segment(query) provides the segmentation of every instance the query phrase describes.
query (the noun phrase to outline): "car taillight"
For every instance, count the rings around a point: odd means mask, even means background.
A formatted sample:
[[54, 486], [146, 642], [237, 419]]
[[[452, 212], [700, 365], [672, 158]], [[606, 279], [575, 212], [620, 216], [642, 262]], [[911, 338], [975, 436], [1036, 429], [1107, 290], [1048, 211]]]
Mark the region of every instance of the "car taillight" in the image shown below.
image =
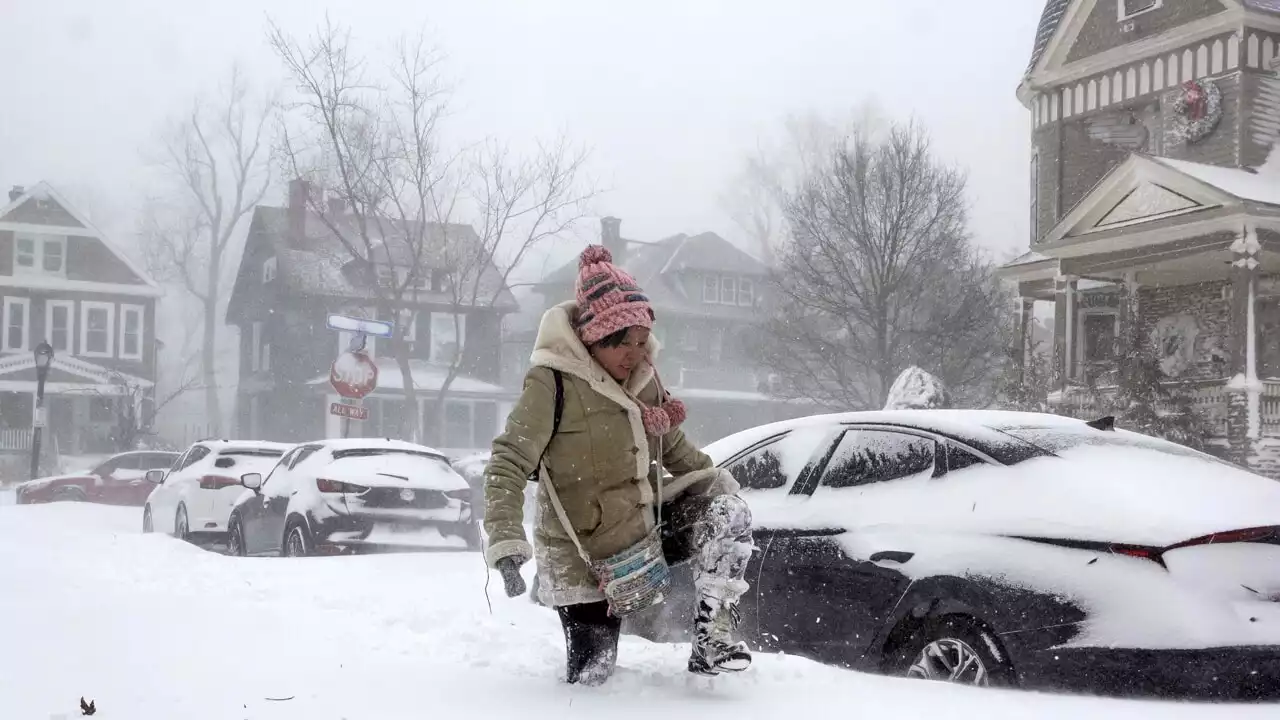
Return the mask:
[[239, 480], [231, 477], [216, 475], [204, 475], [199, 482], [200, 489], [216, 490], [239, 485]]
[[319, 491], [323, 493], [343, 493], [358, 494], [366, 492], [370, 489], [365, 486], [322, 478], [317, 478], [316, 484]]
[[1215, 533], [1195, 538], [1166, 547], [1164, 551], [1188, 547], [1229, 543], [1247, 543], [1280, 544], [1280, 527], [1274, 526], [1263, 526]]

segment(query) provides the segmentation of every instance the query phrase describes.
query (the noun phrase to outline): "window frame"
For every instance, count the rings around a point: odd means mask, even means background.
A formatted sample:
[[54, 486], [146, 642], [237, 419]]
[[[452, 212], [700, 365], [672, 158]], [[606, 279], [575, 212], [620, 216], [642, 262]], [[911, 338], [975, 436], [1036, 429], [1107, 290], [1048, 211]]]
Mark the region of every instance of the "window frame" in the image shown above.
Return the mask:
[[[720, 277], [720, 304], [729, 305], [737, 305], [737, 297], [739, 278], [727, 275], [724, 275]], [[732, 298], [727, 299], [726, 290], [726, 286], [732, 294]]]
[[1110, 308], [1091, 308], [1089, 309], [1078, 309], [1078, 324], [1076, 337], [1081, 338], [1075, 348], [1077, 362], [1082, 364], [1087, 363], [1114, 362], [1118, 360], [1114, 352], [1114, 345], [1109, 356], [1090, 358], [1090, 339], [1086, 330], [1088, 318], [1095, 317], [1110, 317], [1112, 321], [1112, 342], [1116, 342], [1120, 336], [1120, 315], [1118, 309]]
[[[740, 278], [738, 282], [737, 297], [738, 305], [744, 307], [755, 307], [755, 294], [754, 290], [755, 286], [754, 280], [747, 278]], [[743, 300], [744, 294], [750, 298], [745, 302]]]
[[[85, 357], [108, 358], [114, 357], [115, 323], [116, 317], [116, 304], [110, 302], [85, 300], [80, 303], [81, 307], [80, 328], [80, 355]], [[91, 329], [90, 316], [93, 310], [102, 310], [106, 312], [107, 324], [105, 331], [106, 351], [96, 351], [91, 349], [89, 343], [89, 334]]]
[[278, 270], [278, 261], [275, 255], [267, 258], [263, 261], [262, 272], [262, 280], [263, 284], [270, 283], [276, 279]]
[[1162, 8], [1164, 4], [1164, 0], [1151, 0], [1151, 5], [1131, 12], [1128, 8], [1130, 0], [1116, 0], [1117, 4], [1117, 22], [1123, 22], [1155, 10]]
[[[2, 309], [3, 315], [3, 336], [0, 340], [0, 351], [7, 352], [23, 352], [31, 350], [31, 315], [30, 310], [31, 298], [16, 296], [4, 296]], [[10, 344], [10, 315], [12, 306], [22, 306], [22, 346], [14, 346]]]
[[1038, 152], [1033, 152], [1031, 156], [1030, 173], [1030, 197], [1029, 208], [1031, 237], [1032, 244], [1038, 243], [1039, 239], [1039, 157]]
[[[820, 471], [813, 477], [811, 496], [819, 489], [842, 490], [858, 488], [883, 482], [890, 482], [916, 476], [928, 472], [931, 478], [938, 478], [946, 473], [947, 463], [945, 451], [945, 439], [932, 434], [907, 428], [864, 426], [852, 425], [846, 427], [832, 445], [829, 454]], [[872, 432], [926, 441], [932, 444], [931, 468], [888, 480], [871, 480], [849, 485], [833, 486], [823, 484], [838, 451], [843, 442], [850, 433]]]
[[[68, 244], [66, 236], [42, 233], [26, 232], [15, 232], [13, 240], [13, 274], [18, 275], [45, 275], [55, 277], [66, 277]], [[47, 245], [58, 246], [61, 262], [58, 270], [45, 270], [45, 260], [48, 255], [45, 250]], [[25, 254], [19, 249], [23, 240], [29, 240], [32, 245], [31, 255], [32, 263], [29, 267], [19, 263], [19, 256]]]
[[719, 275], [711, 274], [705, 274], [703, 277], [703, 304], [720, 304], [720, 284], [721, 280]]
[[[51, 299], [45, 301], [45, 333], [46, 339], [53, 348], [56, 354], [74, 355], [76, 341], [75, 334], [75, 302], [71, 300]], [[66, 310], [66, 347], [59, 347], [53, 338], [54, 321], [54, 309], [62, 308]]]
[[[467, 317], [466, 313], [442, 312], [430, 311], [429, 345], [427, 362], [435, 364], [449, 365], [462, 357], [466, 343], [467, 323]], [[447, 361], [440, 360], [437, 356], [437, 318], [443, 318], [444, 323], [448, 325], [451, 330], [456, 330], [456, 336], [454, 340], [457, 345], [457, 355]], [[457, 321], [454, 325], [455, 316]]]
[[760, 440], [716, 465], [732, 474], [732, 467], [761, 451], [782, 442], [797, 432], [817, 428], [826, 430], [815, 443], [810, 455], [793, 481], [776, 488], [742, 488], [754, 492], [765, 492], [782, 491], [788, 495], [810, 495], [812, 490], [807, 489], [812, 478], [819, 476], [826, 465], [834, 448], [836, 440], [843, 436], [846, 427], [838, 424], [794, 427]]
[[[145, 340], [145, 306], [133, 304], [120, 304], [119, 315], [117, 346], [119, 359], [141, 361], [145, 354], [144, 346]], [[126, 336], [128, 325], [127, 317], [131, 314], [137, 314], [137, 347], [135, 353], [126, 354]]]

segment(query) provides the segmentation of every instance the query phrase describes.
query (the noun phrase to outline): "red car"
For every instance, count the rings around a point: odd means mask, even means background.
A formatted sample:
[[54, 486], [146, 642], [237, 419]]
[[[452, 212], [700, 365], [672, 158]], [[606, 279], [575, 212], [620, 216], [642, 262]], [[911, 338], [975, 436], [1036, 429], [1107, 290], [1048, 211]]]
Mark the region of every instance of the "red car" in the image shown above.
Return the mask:
[[146, 472], [153, 469], [168, 469], [180, 455], [174, 452], [150, 451], [133, 451], [112, 456], [89, 471], [29, 481], [16, 486], [16, 501], [19, 505], [65, 501], [91, 502], [116, 505], [142, 506], [155, 486], [146, 480]]

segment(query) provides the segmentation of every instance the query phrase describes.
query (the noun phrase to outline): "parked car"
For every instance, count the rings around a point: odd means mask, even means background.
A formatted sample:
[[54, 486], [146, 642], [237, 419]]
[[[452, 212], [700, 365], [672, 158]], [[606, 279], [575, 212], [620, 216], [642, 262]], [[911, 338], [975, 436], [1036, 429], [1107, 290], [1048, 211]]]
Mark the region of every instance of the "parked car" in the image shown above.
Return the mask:
[[232, 554], [298, 556], [374, 550], [477, 550], [480, 540], [478, 525], [471, 513], [469, 486], [444, 455], [430, 448], [402, 441], [378, 439], [340, 439], [301, 444], [285, 455], [265, 477], [258, 469], [242, 475], [243, 486], [252, 492], [243, 493], [231, 514], [228, 542]]
[[270, 469], [292, 445], [272, 442], [209, 440], [195, 443], [167, 470], [151, 470], [146, 477], [153, 488], [144, 505], [143, 532], [162, 532], [192, 542], [219, 541], [225, 539], [228, 518], [235, 501], [243, 492], [239, 478], [245, 472], [260, 472]]
[[[1280, 695], [1280, 483], [1185, 447], [1116, 428], [1108, 417], [1091, 423], [1042, 414], [922, 410], [856, 413], [806, 418], [748, 430], [712, 444], [705, 451], [739, 480], [754, 515], [756, 552], [746, 575], [752, 586], [742, 601], [741, 631], [753, 645], [855, 669], [977, 685], [1077, 689], [1112, 694], [1253, 699]], [[628, 632], [663, 641], [684, 640], [693, 601], [687, 566], [678, 566], [671, 596], [660, 608], [628, 624]]]
[[179, 454], [174, 452], [152, 451], [136, 451], [121, 453], [110, 457], [91, 468], [64, 475], [33, 480], [16, 485], [15, 502], [19, 504], [31, 504], [64, 501], [90, 502], [117, 505], [142, 506], [153, 488], [144, 478], [148, 470], [170, 467]]

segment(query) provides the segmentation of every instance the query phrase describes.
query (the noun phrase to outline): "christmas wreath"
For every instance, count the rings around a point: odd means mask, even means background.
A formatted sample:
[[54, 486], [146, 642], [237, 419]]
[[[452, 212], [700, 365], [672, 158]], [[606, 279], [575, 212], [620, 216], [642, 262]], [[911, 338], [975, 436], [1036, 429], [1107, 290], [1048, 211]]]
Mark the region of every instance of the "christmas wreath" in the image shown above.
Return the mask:
[[1178, 121], [1178, 129], [1182, 137], [1189, 143], [1197, 142], [1211, 133], [1216, 127], [1222, 116], [1222, 94], [1216, 83], [1208, 80], [1194, 81], [1182, 83], [1180, 95], [1173, 102], [1173, 109]]

